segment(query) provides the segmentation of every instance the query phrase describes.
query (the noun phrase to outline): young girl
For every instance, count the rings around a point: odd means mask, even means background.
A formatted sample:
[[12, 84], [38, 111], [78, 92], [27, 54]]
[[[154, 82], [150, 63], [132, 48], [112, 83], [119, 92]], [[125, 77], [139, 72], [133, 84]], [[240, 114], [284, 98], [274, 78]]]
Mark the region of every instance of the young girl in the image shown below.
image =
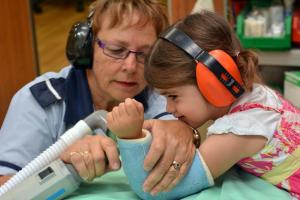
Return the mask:
[[[274, 91], [261, 83], [257, 70], [258, 61], [257, 57], [253, 52], [243, 49], [231, 28], [223, 18], [211, 12], [204, 11], [200, 13], [191, 15], [178, 22], [174, 26], [167, 30], [155, 44], [148, 57], [145, 68], [145, 75], [147, 82], [167, 98], [167, 111], [171, 113], [176, 117], [196, 129], [210, 119], [215, 121], [208, 129], [207, 137], [198, 148], [202, 166], [207, 166], [207, 178], [210, 174], [214, 180], [234, 165], [238, 164], [244, 170], [271, 183], [276, 186], [287, 191], [296, 199], [300, 199], [300, 111]], [[111, 131], [121, 133], [123, 127], [130, 131], [129, 138], [142, 137], [141, 132], [136, 129], [128, 129], [124, 123], [117, 124], [114, 112], [120, 113], [120, 107], [108, 114]], [[190, 170], [188, 174], [195, 173]], [[134, 116], [128, 112], [130, 117]], [[126, 107], [122, 109], [126, 112]]]

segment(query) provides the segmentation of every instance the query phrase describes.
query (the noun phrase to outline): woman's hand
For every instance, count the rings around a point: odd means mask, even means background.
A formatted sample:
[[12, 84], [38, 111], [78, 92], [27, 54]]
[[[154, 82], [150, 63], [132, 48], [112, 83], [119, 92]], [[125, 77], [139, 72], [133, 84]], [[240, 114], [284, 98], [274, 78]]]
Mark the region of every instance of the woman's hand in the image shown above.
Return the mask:
[[120, 103], [119, 106], [113, 108], [113, 110], [107, 114], [107, 125], [111, 132], [117, 136], [117, 137], [125, 139], [131, 139], [138, 138], [142, 137], [142, 128], [144, 120], [144, 112], [143, 105], [135, 100], [127, 98], [124, 102]]
[[117, 147], [114, 141], [110, 138], [104, 135], [93, 135], [95, 136], [88, 135], [82, 139], [77, 141], [72, 145], [61, 155], [61, 159], [66, 163], [72, 164], [78, 173], [84, 180], [88, 181], [92, 181], [96, 177], [100, 176], [109, 171], [114, 171], [120, 169], [120, 162]]
[[182, 122], [178, 120], [149, 120], [144, 122], [144, 128], [149, 130], [153, 136], [153, 140], [148, 153], [146, 157], [144, 163], [144, 169], [151, 172], [145, 181], [143, 186], [145, 192], [149, 192], [153, 195], [163, 191], [168, 191], [174, 187], [186, 174], [193, 160], [195, 151], [195, 147], [193, 143], [193, 131], [189, 126]]

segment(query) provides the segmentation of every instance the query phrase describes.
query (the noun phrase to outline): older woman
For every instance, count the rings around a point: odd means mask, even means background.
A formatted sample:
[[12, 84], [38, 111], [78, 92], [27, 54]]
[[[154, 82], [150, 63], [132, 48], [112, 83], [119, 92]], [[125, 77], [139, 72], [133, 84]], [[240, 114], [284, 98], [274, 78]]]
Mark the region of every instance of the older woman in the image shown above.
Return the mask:
[[[114, 0], [97, 0], [92, 5], [91, 15], [86, 22], [75, 27], [71, 32], [68, 45], [68, 55], [72, 65], [63, 69], [58, 73], [47, 73], [38, 77], [18, 91], [12, 100], [0, 133], [1, 144], [0, 149], [0, 183], [2, 184], [53, 143], [69, 128], [73, 126], [77, 121], [83, 118], [95, 110], [101, 109], [110, 111], [126, 98], [134, 98], [142, 103], [145, 108], [145, 119], [158, 118], [172, 119], [165, 111], [165, 99], [146, 88], [146, 83], [143, 75], [144, 71], [144, 59], [158, 35], [167, 26], [167, 19], [161, 4], [155, 0], [130, 0], [126, 1]], [[148, 155], [145, 160], [145, 169], [151, 172], [146, 182], [149, 187], [153, 187], [163, 180], [174, 160], [181, 160], [183, 166], [180, 174], [184, 175], [192, 159], [192, 155], [187, 158], [187, 152], [194, 151], [192, 129], [176, 120], [163, 122], [159, 121], [151, 121], [145, 126], [152, 127], [153, 137], [153, 143]], [[120, 169], [119, 154], [114, 140], [104, 133], [93, 136], [88, 136], [78, 141], [67, 149], [61, 156], [62, 160], [67, 163], [72, 163], [81, 177], [89, 181], [109, 171]], [[79, 52], [72, 52], [77, 44], [83, 44], [74, 50]], [[84, 151], [86, 156], [81, 156]]]

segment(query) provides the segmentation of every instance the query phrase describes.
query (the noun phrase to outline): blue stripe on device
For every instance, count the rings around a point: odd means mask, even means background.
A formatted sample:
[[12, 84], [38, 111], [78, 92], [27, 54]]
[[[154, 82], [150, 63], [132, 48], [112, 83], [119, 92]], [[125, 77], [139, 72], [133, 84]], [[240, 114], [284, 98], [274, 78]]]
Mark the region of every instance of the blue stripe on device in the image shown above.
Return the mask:
[[66, 192], [64, 188], [63, 188], [59, 190], [47, 198], [46, 200], [55, 200]]

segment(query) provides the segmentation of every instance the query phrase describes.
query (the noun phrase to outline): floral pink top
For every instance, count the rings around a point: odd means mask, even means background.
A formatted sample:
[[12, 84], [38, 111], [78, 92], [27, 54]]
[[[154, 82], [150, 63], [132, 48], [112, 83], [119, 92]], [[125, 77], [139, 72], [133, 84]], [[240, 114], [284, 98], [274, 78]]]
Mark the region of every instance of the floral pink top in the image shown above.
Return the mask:
[[[300, 200], [300, 109], [295, 107], [279, 95], [274, 93], [280, 102], [279, 107], [274, 107], [257, 102], [247, 102], [233, 106], [229, 114], [230, 115], [234, 115], [242, 112], [246, 113], [252, 110], [260, 111], [266, 113], [266, 111], [270, 113], [276, 113], [279, 117], [278, 123], [276, 125], [273, 132], [269, 138], [270, 134], [262, 135], [268, 138], [268, 141], [263, 149], [257, 154], [251, 157], [245, 158], [239, 161], [238, 165], [246, 171], [256, 176], [260, 177], [278, 187], [286, 190], [295, 198]], [[261, 126], [258, 121], [257, 126]], [[256, 124], [251, 125], [256, 126]], [[212, 127], [211, 131], [213, 131]]]
[[277, 128], [274, 133], [273, 137], [260, 153], [248, 158], [243, 159], [238, 163], [244, 170], [264, 179], [279, 187], [291, 192], [291, 194], [300, 199], [300, 120], [300, 110], [294, 107], [287, 101], [281, 98], [283, 105], [281, 109], [276, 109], [255, 103], [253, 104], [249, 103], [237, 106], [230, 112], [232, 113], [255, 108], [259, 108], [267, 110], [273, 110], [281, 114], [281, 123], [279, 123]]

